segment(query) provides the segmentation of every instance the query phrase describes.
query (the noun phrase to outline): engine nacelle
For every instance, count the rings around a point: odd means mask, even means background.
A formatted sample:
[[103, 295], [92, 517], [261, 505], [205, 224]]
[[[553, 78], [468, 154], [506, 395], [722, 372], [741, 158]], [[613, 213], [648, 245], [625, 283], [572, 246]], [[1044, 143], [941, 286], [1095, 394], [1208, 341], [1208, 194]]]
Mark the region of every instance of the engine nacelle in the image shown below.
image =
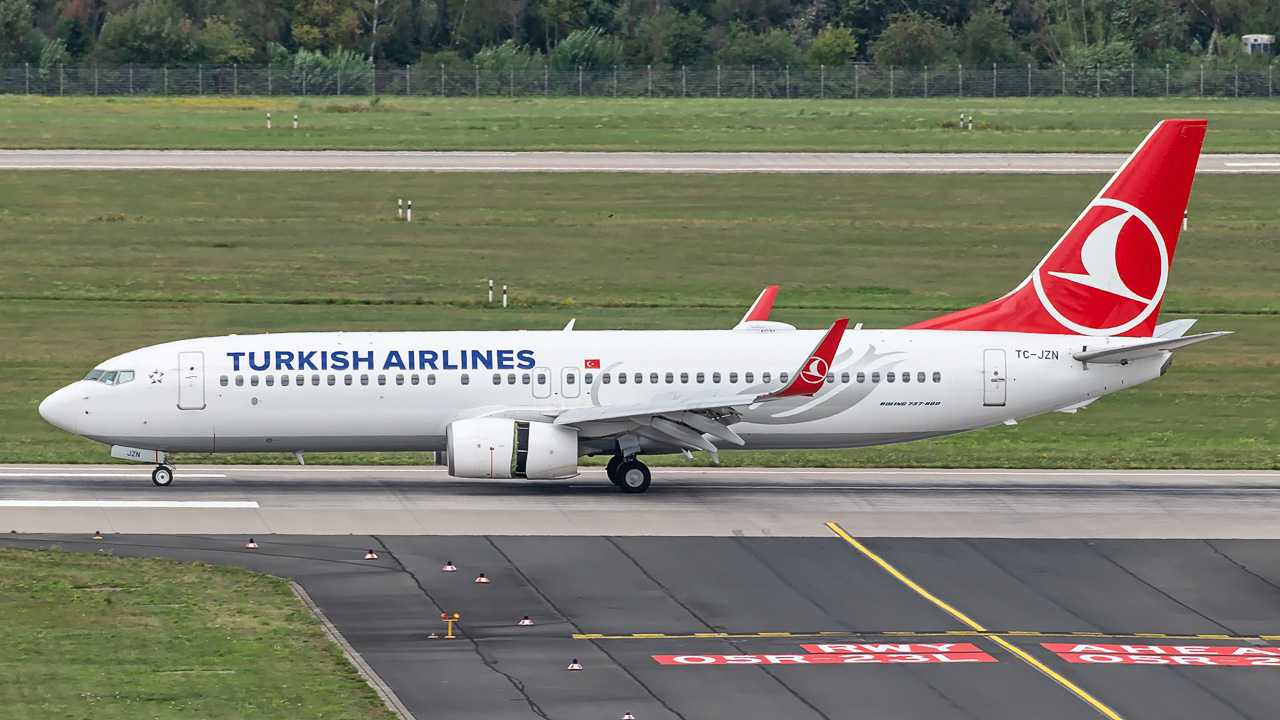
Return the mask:
[[499, 418], [477, 418], [457, 421], [449, 424], [446, 429], [449, 474], [456, 477], [473, 478], [513, 478], [515, 448], [515, 420]]
[[576, 429], [539, 422], [525, 422], [499, 418], [477, 418], [455, 421], [446, 427], [449, 474], [456, 477], [509, 479], [515, 477], [535, 479], [554, 479], [571, 477], [577, 475], [578, 439]]

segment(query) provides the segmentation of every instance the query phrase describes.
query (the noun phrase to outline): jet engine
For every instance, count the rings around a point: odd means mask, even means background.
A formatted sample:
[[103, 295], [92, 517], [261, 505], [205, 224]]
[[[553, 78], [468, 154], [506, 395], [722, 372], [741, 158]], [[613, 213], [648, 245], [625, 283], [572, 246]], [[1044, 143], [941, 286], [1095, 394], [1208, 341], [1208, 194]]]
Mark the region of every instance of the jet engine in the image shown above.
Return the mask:
[[451, 422], [446, 428], [449, 474], [456, 477], [471, 478], [501, 478], [558, 479], [577, 476], [578, 438], [576, 429], [543, 422], [527, 422], [501, 418], [476, 418]]

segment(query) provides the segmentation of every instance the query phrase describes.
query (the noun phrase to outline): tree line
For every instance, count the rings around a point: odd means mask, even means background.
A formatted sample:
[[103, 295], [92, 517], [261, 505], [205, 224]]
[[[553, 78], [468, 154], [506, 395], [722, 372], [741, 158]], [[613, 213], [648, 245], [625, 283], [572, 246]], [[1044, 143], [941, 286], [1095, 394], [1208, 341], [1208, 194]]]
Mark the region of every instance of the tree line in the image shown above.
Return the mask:
[[1271, 63], [1277, 51], [1245, 53], [1242, 34], [1280, 34], [1280, 1], [1259, 0], [0, 0], [0, 65], [27, 64], [45, 68], [72, 63], [175, 65], [188, 64], [302, 63], [475, 65], [493, 69], [560, 68], [658, 65], [667, 67], [839, 65], [857, 61], [893, 66], [964, 64], [1060, 64], [1079, 67], [1188, 66], [1198, 63]]

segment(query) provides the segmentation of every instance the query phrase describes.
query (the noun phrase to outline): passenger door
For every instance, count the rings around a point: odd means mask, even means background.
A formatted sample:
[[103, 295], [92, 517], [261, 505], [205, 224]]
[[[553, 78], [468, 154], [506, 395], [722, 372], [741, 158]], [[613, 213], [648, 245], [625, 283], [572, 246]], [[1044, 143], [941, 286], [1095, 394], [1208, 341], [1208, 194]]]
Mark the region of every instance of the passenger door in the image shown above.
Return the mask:
[[984, 354], [984, 390], [983, 394], [984, 406], [1005, 406], [1007, 394], [1007, 378], [1006, 355], [1004, 349], [985, 349]]
[[178, 408], [185, 410], [200, 410], [205, 408], [204, 368], [202, 352], [184, 352], [179, 354], [178, 362], [179, 366], [179, 389]]

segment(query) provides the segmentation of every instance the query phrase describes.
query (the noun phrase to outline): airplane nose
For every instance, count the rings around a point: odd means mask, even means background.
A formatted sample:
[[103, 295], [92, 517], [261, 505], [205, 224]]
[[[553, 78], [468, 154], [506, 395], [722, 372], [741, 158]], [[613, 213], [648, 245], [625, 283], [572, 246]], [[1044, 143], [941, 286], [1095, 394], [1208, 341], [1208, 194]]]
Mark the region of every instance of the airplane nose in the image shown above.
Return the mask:
[[76, 392], [72, 386], [67, 386], [56, 391], [44, 399], [39, 406], [39, 413], [46, 421], [66, 431], [74, 433], [78, 419], [74, 403]]

